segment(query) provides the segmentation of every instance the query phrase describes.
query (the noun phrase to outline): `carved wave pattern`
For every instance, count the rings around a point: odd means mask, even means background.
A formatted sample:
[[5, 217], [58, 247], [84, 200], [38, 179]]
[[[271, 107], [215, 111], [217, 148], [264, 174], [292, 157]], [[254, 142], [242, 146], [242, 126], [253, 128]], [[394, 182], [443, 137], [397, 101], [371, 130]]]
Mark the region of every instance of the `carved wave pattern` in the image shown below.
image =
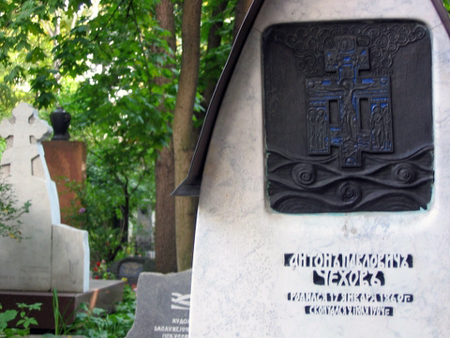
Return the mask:
[[431, 191], [430, 186], [433, 181], [433, 146], [426, 146], [408, 156], [389, 160], [367, 154], [365, 159], [368, 169], [360, 171], [344, 171], [333, 168], [332, 163], [338, 160], [337, 155], [328, 157], [324, 159], [296, 158], [273, 149], [269, 150], [267, 180], [271, 207], [278, 212], [287, 213], [342, 212], [367, 211], [398, 211], [426, 209], [430, 196], [424, 195], [424, 191]]
[[283, 29], [276, 29], [274, 33], [275, 41], [283, 44], [292, 49], [297, 60], [297, 68], [305, 72], [305, 77], [320, 77], [326, 74], [323, 54], [325, 49], [335, 48], [335, 37], [342, 36], [355, 36], [357, 47], [368, 47], [370, 50], [370, 67], [373, 75], [392, 75], [392, 69], [393, 57], [400, 48], [421, 39], [426, 36], [427, 32], [426, 28], [422, 25], [414, 22], [408, 22], [400, 23], [396, 23], [374, 23], [368, 24], [360, 23], [332, 25], [324, 28], [322, 24], [306, 24], [292, 34]]

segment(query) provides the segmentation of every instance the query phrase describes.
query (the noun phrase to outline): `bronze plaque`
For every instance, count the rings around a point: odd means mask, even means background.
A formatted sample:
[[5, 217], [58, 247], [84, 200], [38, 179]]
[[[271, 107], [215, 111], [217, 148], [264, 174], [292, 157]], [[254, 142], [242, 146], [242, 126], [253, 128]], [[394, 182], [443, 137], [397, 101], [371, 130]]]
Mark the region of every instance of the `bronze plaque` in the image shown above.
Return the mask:
[[263, 61], [265, 132], [267, 159], [267, 192], [271, 207], [278, 212], [291, 213], [348, 212], [363, 211], [401, 211], [426, 209], [431, 197], [433, 177], [433, 142], [431, 80], [431, 47], [428, 29], [424, 24], [414, 21], [393, 20], [389, 21], [365, 21], [279, 24], [269, 27], [263, 34]]

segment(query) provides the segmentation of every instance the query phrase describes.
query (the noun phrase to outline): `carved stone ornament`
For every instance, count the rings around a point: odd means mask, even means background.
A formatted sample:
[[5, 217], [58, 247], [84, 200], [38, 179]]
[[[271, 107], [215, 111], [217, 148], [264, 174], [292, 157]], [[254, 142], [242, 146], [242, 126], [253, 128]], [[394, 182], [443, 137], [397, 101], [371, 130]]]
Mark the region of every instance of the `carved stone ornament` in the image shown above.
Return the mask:
[[267, 191], [271, 209], [285, 213], [351, 212], [358, 211], [401, 211], [426, 209], [431, 197], [433, 178], [433, 141], [431, 83], [431, 47], [428, 29], [424, 24], [414, 21], [392, 20], [388, 21], [305, 23], [280, 24], [269, 27], [263, 34], [263, 58], [266, 148], [267, 154]]

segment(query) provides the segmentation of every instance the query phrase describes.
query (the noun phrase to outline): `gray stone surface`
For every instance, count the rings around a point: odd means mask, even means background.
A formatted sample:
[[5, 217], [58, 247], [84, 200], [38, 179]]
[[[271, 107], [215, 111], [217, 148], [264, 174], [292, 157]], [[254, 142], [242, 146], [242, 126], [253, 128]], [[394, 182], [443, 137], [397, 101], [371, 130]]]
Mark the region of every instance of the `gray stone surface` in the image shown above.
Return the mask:
[[141, 273], [138, 283], [136, 317], [134, 324], [126, 338], [188, 338], [191, 279], [191, 269], [180, 273], [173, 273], [165, 275], [157, 273]]
[[56, 289], [59, 292], [77, 292], [81, 293], [89, 290], [89, 260], [90, 256], [87, 231], [82, 231], [63, 224], [53, 224], [52, 253], [52, 289]]
[[8, 238], [0, 238], [0, 290], [48, 291], [53, 287], [57, 287], [58, 291], [83, 292], [89, 290], [89, 250], [86, 232], [68, 227], [60, 224], [60, 213], [57, 192], [55, 183], [51, 180], [45, 160], [44, 151], [40, 141], [51, 135], [52, 129], [46, 122], [39, 119], [37, 111], [32, 106], [22, 103], [13, 110], [13, 119], [4, 119], [0, 125], [0, 135], [7, 139], [7, 148], [3, 155], [0, 169], [2, 179], [11, 184], [14, 190], [19, 206], [31, 200], [30, 212], [22, 215], [20, 219], [22, 223], [21, 228], [24, 239], [20, 243]]
[[126, 278], [128, 284], [130, 285], [137, 284], [140, 273], [144, 272], [148, 272], [155, 271], [155, 261], [147, 257], [127, 257], [117, 261], [113, 262], [109, 268], [109, 271], [115, 275], [117, 279], [121, 280]]

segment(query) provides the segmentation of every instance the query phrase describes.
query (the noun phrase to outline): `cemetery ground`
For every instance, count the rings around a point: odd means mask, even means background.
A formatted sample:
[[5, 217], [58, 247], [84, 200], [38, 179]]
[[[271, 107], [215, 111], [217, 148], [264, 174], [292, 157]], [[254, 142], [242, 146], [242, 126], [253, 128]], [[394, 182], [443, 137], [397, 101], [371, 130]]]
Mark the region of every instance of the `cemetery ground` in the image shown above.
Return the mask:
[[[152, 225], [140, 232], [140, 241], [127, 237], [128, 228], [114, 227], [105, 229], [105, 223], [114, 223], [111, 214], [102, 222], [99, 216], [91, 218], [86, 217], [96, 215], [94, 204], [80, 201], [81, 191], [77, 192], [70, 208], [63, 213], [73, 227], [61, 223], [60, 197], [55, 183], [50, 175], [51, 167], [47, 165], [42, 141], [54, 132], [47, 122], [39, 118], [37, 110], [25, 103], [20, 103], [12, 112], [11, 118], [4, 118], [0, 125], [0, 135], [6, 139], [6, 148], [2, 155], [0, 167], [1, 174], [0, 189], [0, 266], [0, 338], [35, 333], [55, 335], [70, 333], [90, 337], [124, 337], [133, 325], [136, 298], [134, 292], [139, 274], [143, 271], [155, 270], [155, 263], [148, 258], [136, 257], [139, 253], [150, 254]], [[83, 171], [84, 159], [76, 163], [68, 161], [72, 171]], [[57, 140], [53, 149], [66, 148], [68, 140]], [[134, 226], [142, 225], [144, 216], [140, 214], [141, 218]], [[73, 186], [84, 188], [83, 181]], [[123, 295], [125, 281], [129, 284]]]
[[[107, 265], [118, 259], [139, 254], [126, 245], [129, 226], [139, 209], [149, 206], [160, 210], [156, 217], [165, 216], [158, 224], [170, 224], [158, 236], [166, 251], [161, 251], [158, 270], [164, 273], [178, 271], [175, 247], [175, 219], [174, 202], [170, 195], [174, 188], [173, 154], [163, 157], [172, 141], [175, 108], [178, 95], [189, 94], [194, 100], [184, 107], [189, 120], [176, 133], [197, 133], [214, 87], [245, 12], [246, 1], [242, 0], [203, 2], [203, 7], [163, 0], [105, 0], [99, 1], [59, 0], [47, 2], [38, 0], [22, 1], [0, 1], [0, 31], [8, 42], [0, 46], [2, 56], [1, 85], [0, 116], [5, 118], [20, 101], [27, 101], [47, 117], [59, 104], [72, 114], [71, 136], [73, 140], [85, 142], [87, 147], [86, 178], [85, 184], [64, 181], [77, 195], [70, 218], [65, 223], [89, 233], [90, 260], [95, 263], [105, 261]], [[178, 82], [181, 66], [181, 54], [187, 54], [187, 48], [181, 49], [180, 40], [202, 44], [202, 55], [196, 57], [200, 67], [187, 66], [188, 70], [196, 71], [186, 83]], [[180, 17], [184, 7], [202, 12], [202, 24], [196, 22], [197, 30], [202, 29], [201, 40], [196, 42], [196, 32], [181, 35], [182, 21], [195, 23], [196, 15]], [[30, 268], [21, 279], [37, 285], [36, 279], [30, 278]], [[0, 245], [0, 267], [2, 257], [10, 254]], [[90, 317], [97, 325], [108, 326], [95, 317]], [[188, 258], [180, 271], [191, 266]], [[7, 236], [14, 237], [21, 234], [8, 231]], [[27, 317], [31, 318], [40, 311], [33, 310]], [[0, 310], [2, 318], [6, 318], [5, 307]], [[91, 265], [91, 271], [95, 277], [97, 267]], [[0, 150], [4, 150], [7, 144], [0, 142]], [[191, 94], [191, 88], [195, 87], [198, 79], [199, 86]], [[219, 37], [209, 42], [208, 35]], [[185, 237], [185, 242], [193, 242], [193, 238]], [[164, 26], [164, 22], [172, 22], [173, 26]], [[145, 206], [139, 204], [146, 200], [150, 200]], [[188, 226], [194, 228], [193, 218]], [[156, 182], [163, 188], [157, 191]], [[173, 205], [166, 207], [165, 200]], [[14, 257], [22, 256], [19, 250]], [[111, 45], [111, 35], [116, 37]], [[165, 5], [169, 10], [161, 11]], [[21, 244], [27, 246], [25, 238]]]
[[[50, 136], [53, 131], [47, 122], [39, 118], [37, 110], [25, 103], [20, 103], [12, 112], [11, 118], [4, 118], [0, 124], [0, 135], [6, 139], [6, 148], [1, 158], [0, 205], [0, 316], [0, 338], [42, 333], [47, 336], [56, 336], [68, 334], [89, 337], [125, 337], [133, 325], [136, 306], [135, 290], [138, 277], [144, 271], [155, 271], [155, 262], [146, 255], [154, 257], [151, 218], [142, 206], [137, 216], [136, 227], [142, 226], [147, 220], [145, 231], [135, 232], [140, 238], [125, 238], [129, 228], [112, 227], [106, 232], [103, 223], [92, 217], [96, 211], [92, 204], [76, 199], [82, 194], [78, 191], [72, 205], [72, 213], [65, 211], [65, 218], [76, 228], [61, 223], [60, 195], [50, 173], [52, 164], [47, 165], [42, 141]], [[143, 299], [149, 294], [153, 299], [164, 299], [163, 303], [167, 309], [183, 311], [175, 316], [184, 320], [175, 328], [187, 332], [190, 296], [190, 284], [191, 274], [172, 274], [163, 278], [166, 289], [163, 297], [156, 284], [151, 282], [152, 276], [148, 276]], [[152, 317], [165, 320], [165, 316], [159, 314], [159, 307], [151, 306]], [[54, 149], [67, 146], [68, 140], [56, 141]], [[182, 282], [173, 275], [183, 275]], [[167, 327], [152, 325], [162, 331]], [[75, 171], [83, 165], [72, 165]], [[124, 283], [129, 284], [124, 295]], [[83, 187], [82, 182], [75, 187]]]
[[[135, 315], [136, 303], [137, 276], [133, 276], [133, 283], [124, 285], [123, 299], [115, 304], [115, 309], [112, 314], [101, 308], [90, 308], [89, 304], [83, 303], [78, 307], [75, 320], [68, 324], [64, 318], [67, 312], [58, 307], [58, 294], [55, 289], [53, 300], [53, 312], [55, 326], [54, 330], [44, 329], [36, 329], [38, 323], [35, 318], [38, 313], [43, 311], [41, 303], [18, 303], [18, 310], [5, 310], [0, 303], [0, 337], [26, 336], [30, 334], [51, 337], [62, 335], [67, 335], [89, 337], [125, 337], [133, 324]], [[22, 245], [26, 245], [27, 238], [23, 238], [20, 228], [20, 216], [30, 211], [31, 202], [20, 206], [16, 202], [11, 185], [1, 181], [0, 186], [1, 195], [0, 200], [0, 237], [8, 237], [14, 241], [21, 241]], [[104, 259], [91, 262], [91, 273], [92, 280], [113, 280], [123, 276], [118, 277], [110, 271], [113, 264], [107, 263]], [[114, 263], [130, 260], [131, 247], [118, 251], [117, 258], [123, 258]], [[114, 272], [120, 274], [116, 264]], [[15, 323], [14, 327], [8, 327], [8, 324]], [[100, 257], [103, 253], [97, 253]], [[128, 282], [125, 276], [123, 280]]]
[[[63, 309], [59, 309], [57, 305], [58, 297], [58, 293], [54, 292], [53, 305], [53, 312], [55, 327], [53, 330], [45, 329], [36, 329], [37, 322], [35, 318], [36, 314], [42, 310], [41, 303], [28, 304], [22, 303], [18, 304], [19, 311], [15, 310], [5, 310], [0, 306], [0, 337], [12, 337], [32, 335], [41, 335], [45, 337], [51, 337], [67, 335], [73, 336], [92, 337], [125, 337], [131, 328], [134, 322], [136, 306], [136, 285], [125, 284], [122, 301], [116, 303], [114, 313], [109, 313], [101, 308], [90, 308], [88, 303], [82, 303], [79, 307], [74, 321], [69, 324], [63, 318], [66, 314]], [[102, 279], [104, 278], [109, 279], [116, 277], [105, 270], [102, 275], [102, 269], [106, 266], [104, 262], [95, 262], [94, 267], [92, 271], [94, 278]], [[16, 322], [15, 327], [7, 327], [10, 322]]]
[[[142, 270], [154, 268], [154, 264], [148, 264], [149, 259], [139, 258], [127, 258], [117, 261], [115, 271], [112, 262], [93, 258], [105, 256], [109, 253], [100, 246], [89, 251], [87, 231], [75, 229], [60, 223], [60, 211], [56, 186], [51, 180], [40, 141], [51, 133], [51, 127], [39, 118], [36, 110], [23, 102], [13, 110], [13, 119], [3, 120], [0, 129], [2, 136], [11, 140], [2, 157], [2, 179], [0, 183], [0, 246], [2, 265], [0, 276], [1, 283], [0, 314], [0, 337], [22, 336], [37, 333], [49, 336], [67, 334], [91, 337], [124, 337], [133, 325], [136, 301], [135, 290], [138, 276]], [[132, 241], [115, 246], [115, 259], [137, 255], [135, 246]], [[86, 214], [86, 208], [77, 205], [75, 214]], [[30, 142], [30, 135], [36, 138], [37, 142]], [[123, 278], [123, 282], [110, 280]], [[71, 214], [66, 212], [66, 216], [71, 220]]]
[[[25, 336], [31, 334], [52, 337], [63, 335], [81, 336], [88, 337], [125, 337], [133, 325], [136, 303], [136, 298], [135, 291], [128, 284], [125, 288], [124, 297], [122, 302], [117, 303], [115, 312], [111, 314], [100, 308], [89, 309], [85, 303], [81, 307], [82, 312], [78, 313], [75, 321], [68, 325], [61, 321], [56, 321], [59, 325], [53, 330], [41, 330], [32, 328], [36, 322], [33, 316], [37, 311], [41, 311], [39, 303], [27, 305], [28, 304], [21, 304], [22, 313], [12, 310], [4, 311], [0, 310], [0, 337], [8, 337]], [[24, 320], [15, 328], [7, 328], [7, 321], [13, 320], [18, 318]]]
[[[0, 136], [5, 137], [0, 172], [5, 178], [0, 187], [0, 338], [21, 335], [143, 338], [149, 335], [205, 337], [419, 337], [450, 336], [449, 256], [450, 230], [448, 212], [450, 178], [446, 164], [449, 160], [450, 104], [445, 95], [450, 89], [450, 19], [440, 0], [403, 0], [394, 6], [387, 0], [231, 0], [227, 1], [115, 0], [57, 0], [42, 5], [42, 0], [0, 0], [0, 32], [6, 40], [0, 45], [4, 74], [6, 104], [0, 100], [0, 116], [25, 97], [48, 116], [57, 102], [74, 115], [71, 134], [88, 145], [89, 153], [82, 167], [84, 182], [50, 176], [41, 142], [51, 129], [33, 107], [22, 103], [0, 125]], [[164, 256], [155, 248], [140, 248], [132, 230], [140, 214], [149, 214], [163, 199], [157, 183], [165, 183], [164, 191], [184, 197], [165, 210], [171, 217]], [[96, 301], [106, 294], [92, 288], [99, 282], [119, 288], [121, 301], [108, 308], [70, 299], [73, 310], [60, 305], [65, 296], [87, 295]], [[178, 271], [181, 278], [157, 274], [158, 282], [153, 283], [140, 256], [154, 249], [164, 258], [165, 272]], [[240, 3], [253, 3], [234, 44], [233, 20]], [[65, 211], [60, 208], [55, 181], [76, 195]], [[188, 177], [183, 182], [204, 111], [209, 106]], [[155, 301], [171, 310], [168, 324], [156, 323], [163, 312], [153, 305]], [[30, 297], [11, 308], [3, 295], [22, 297]], [[157, 163], [171, 150], [171, 169]], [[231, 47], [231, 54], [216, 88], [215, 83]], [[44, 313], [53, 323], [38, 329]], [[30, 83], [31, 91], [24, 95], [18, 85]], [[221, 37], [213, 49], [209, 35]], [[31, 300], [37, 293], [51, 303]], [[172, 5], [162, 15], [158, 4]], [[166, 171], [172, 179], [163, 181], [161, 171]], [[134, 286], [138, 274], [143, 292]], [[207, 56], [212, 49], [220, 61]], [[190, 308], [190, 279], [194, 299]], [[165, 21], [174, 21], [173, 27], [163, 27]], [[169, 228], [162, 221], [156, 229]], [[183, 48], [175, 49], [179, 37]], [[89, 1], [95, 6], [78, 6]], [[187, 64], [190, 53], [195, 61]], [[193, 274], [188, 270], [194, 260]]]

